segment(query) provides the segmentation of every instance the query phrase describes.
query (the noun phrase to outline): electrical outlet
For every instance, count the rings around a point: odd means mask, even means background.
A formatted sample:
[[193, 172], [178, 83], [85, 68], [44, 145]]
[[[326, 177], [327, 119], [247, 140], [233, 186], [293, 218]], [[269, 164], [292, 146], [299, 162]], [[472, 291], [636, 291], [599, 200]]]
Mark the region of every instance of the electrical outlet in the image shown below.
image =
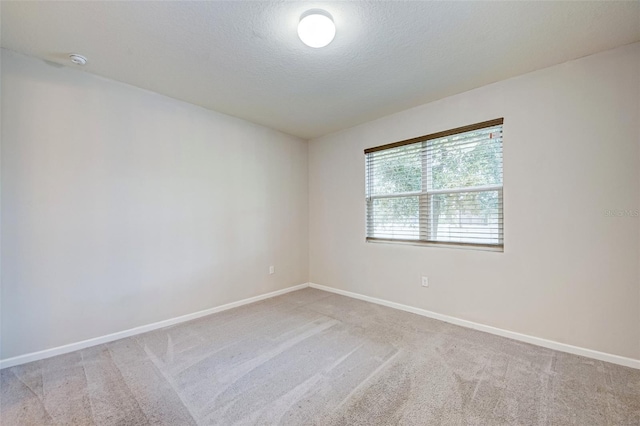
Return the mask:
[[429, 287], [429, 282], [428, 277], [424, 276], [422, 276], [422, 280], [421, 283], [423, 287]]
[[274, 266], [270, 266], [269, 269], [269, 274], [274, 274], [275, 272], [275, 268]]

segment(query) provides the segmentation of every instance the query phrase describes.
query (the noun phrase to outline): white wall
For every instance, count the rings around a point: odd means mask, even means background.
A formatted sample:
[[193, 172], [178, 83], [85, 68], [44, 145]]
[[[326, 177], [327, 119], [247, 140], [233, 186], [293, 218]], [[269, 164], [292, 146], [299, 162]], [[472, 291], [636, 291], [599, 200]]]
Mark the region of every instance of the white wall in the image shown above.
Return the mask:
[[[307, 142], [269, 129], [133, 87], [2, 50], [2, 217], [1, 358], [6, 358], [124, 330], [306, 282], [308, 273], [306, 248], [308, 244]], [[268, 265], [276, 266], [276, 274], [268, 275]]]
[[[640, 230], [638, 217], [606, 217], [605, 210], [639, 210], [640, 202], [640, 44], [635, 44], [524, 75], [425, 105], [312, 141], [309, 148], [310, 234], [310, 281], [521, 333], [609, 353], [640, 359]], [[505, 253], [471, 250], [372, 243], [365, 243], [364, 150], [363, 149], [504, 116], [504, 173]], [[430, 288], [420, 287], [420, 275], [429, 276]]]

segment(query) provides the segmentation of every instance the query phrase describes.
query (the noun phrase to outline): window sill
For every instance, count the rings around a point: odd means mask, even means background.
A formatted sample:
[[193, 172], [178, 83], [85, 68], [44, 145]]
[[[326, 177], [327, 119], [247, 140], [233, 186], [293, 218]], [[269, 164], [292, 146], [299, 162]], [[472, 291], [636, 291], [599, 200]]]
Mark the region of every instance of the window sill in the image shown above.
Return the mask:
[[497, 252], [504, 252], [504, 245], [489, 245], [466, 243], [444, 242], [430, 242], [415, 240], [401, 240], [377, 238], [366, 238], [366, 243], [385, 244], [393, 244], [417, 246], [430, 247], [475, 250]]

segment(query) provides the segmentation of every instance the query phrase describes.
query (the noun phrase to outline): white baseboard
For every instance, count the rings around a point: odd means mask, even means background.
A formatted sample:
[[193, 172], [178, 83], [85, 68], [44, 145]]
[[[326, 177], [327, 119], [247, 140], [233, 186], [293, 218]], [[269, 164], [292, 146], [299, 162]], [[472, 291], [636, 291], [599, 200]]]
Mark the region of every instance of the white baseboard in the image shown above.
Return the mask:
[[66, 345], [26, 354], [6, 359], [0, 361], [0, 369], [14, 366], [63, 354], [158, 329], [185, 322], [230, 309], [287, 293], [308, 287], [314, 288], [420, 315], [442, 321], [543, 347], [634, 368], [640, 370], [640, 360], [620, 356], [597, 351], [523, 334], [473, 322], [398, 303], [372, 297], [313, 283], [305, 283], [294, 286], [204, 310], [142, 326]]
[[93, 346], [113, 341], [188, 321], [255, 302], [287, 293], [308, 287], [309, 282], [275, 291], [234, 302], [177, 317], [130, 329], [57, 347], [0, 360], [0, 369], [6, 368], [71, 352]]
[[309, 283], [310, 287], [357, 299], [405, 311], [449, 323], [460, 326], [477, 330], [547, 348], [607, 362], [637, 369], [640, 369], [640, 360], [597, 351], [536, 337], [494, 327], [437, 313], [423, 309], [347, 291], [313, 283]]

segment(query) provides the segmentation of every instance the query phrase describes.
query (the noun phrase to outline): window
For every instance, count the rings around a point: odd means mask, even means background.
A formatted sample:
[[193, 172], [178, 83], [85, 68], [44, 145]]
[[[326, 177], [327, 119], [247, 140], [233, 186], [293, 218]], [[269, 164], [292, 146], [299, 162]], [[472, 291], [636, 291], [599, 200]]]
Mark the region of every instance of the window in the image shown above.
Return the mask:
[[494, 120], [365, 150], [366, 164], [366, 228], [367, 241], [394, 241], [436, 244], [471, 245], [503, 249], [503, 203], [502, 118]]

